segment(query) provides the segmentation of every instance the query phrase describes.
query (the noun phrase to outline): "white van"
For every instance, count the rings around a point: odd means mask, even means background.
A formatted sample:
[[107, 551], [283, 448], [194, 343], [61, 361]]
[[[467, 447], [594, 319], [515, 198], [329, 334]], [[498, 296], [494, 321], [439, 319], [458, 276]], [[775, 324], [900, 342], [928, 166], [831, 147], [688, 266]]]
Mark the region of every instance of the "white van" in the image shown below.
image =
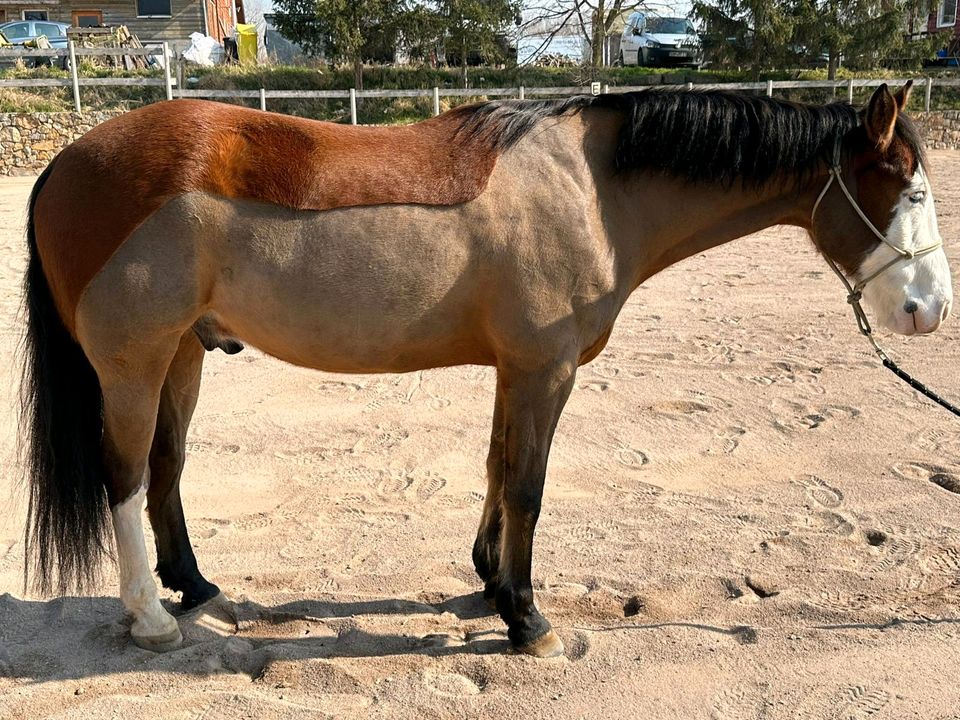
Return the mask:
[[701, 68], [703, 62], [703, 49], [695, 27], [689, 19], [677, 17], [658, 17], [639, 12], [630, 15], [622, 33], [619, 60], [620, 65], [637, 65], [661, 67], [679, 65]]

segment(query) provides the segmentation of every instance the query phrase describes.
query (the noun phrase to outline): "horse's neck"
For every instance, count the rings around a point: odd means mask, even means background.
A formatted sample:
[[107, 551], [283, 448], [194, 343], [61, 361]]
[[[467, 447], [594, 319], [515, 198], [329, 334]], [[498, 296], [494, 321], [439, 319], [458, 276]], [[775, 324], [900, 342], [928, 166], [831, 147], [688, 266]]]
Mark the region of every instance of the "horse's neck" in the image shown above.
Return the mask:
[[600, 186], [601, 202], [612, 209], [608, 226], [611, 242], [616, 246], [624, 270], [631, 278], [631, 289], [654, 274], [690, 256], [775, 225], [793, 225], [808, 228], [810, 212], [816, 195], [816, 178], [809, 183], [810, 187], [798, 192], [795, 184], [772, 181], [763, 190], [745, 189], [739, 182], [728, 188], [706, 183], [692, 184], [682, 180], [649, 173], [638, 173], [628, 178], [614, 178]]

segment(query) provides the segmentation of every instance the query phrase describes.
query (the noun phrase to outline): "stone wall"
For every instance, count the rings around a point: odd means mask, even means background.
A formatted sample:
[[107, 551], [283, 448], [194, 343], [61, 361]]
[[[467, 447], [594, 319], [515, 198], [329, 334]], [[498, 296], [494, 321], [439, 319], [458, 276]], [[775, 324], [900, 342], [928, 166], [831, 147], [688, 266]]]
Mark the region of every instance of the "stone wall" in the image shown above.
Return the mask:
[[120, 113], [114, 112], [88, 112], [80, 114], [71, 112], [43, 113], [0, 113], [0, 175], [31, 175], [39, 173], [59, 151], [98, 124]]
[[915, 118], [922, 129], [925, 140], [926, 146], [933, 149], [951, 149], [956, 150], [960, 149], [960, 110], [949, 110], [916, 115]]
[[[98, 111], [79, 114], [70, 112], [52, 113], [0, 113], [0, 175], [26, 175], [39, 173], [61, 149], [96, 125], [119, 114], [120, 111], [103, 112]], [[960, 110], [930, 112], [924, 115], [914, 115], [923, 130], [927, 146], [932, 148], [960, 150]]]

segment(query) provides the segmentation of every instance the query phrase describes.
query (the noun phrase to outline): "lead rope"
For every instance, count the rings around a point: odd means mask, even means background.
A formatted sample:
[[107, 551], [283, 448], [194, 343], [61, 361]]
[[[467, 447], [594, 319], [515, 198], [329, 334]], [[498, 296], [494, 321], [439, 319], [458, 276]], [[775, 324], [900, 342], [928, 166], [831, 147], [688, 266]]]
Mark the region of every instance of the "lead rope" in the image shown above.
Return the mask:
[[866, 338], [881, 361], [883, 365], [911, 387], [960, 418], [960, 409], [943, 398], [935, 392], [900, 368], [887, 354], [874, 337], [867, 316], [860, 303], [864, 286], [884, 271], [899, 262], [912, 259], [940, 248], [942, 244], [942, 240], [930, 246], [914, 251], [906, 250], [893, 245], [873, 224], [865, 215], [842, 180], [840, 166], [840, 134], [835, 137], [833, 163], [830, 169], [830, 176], [814, 205], [811, 215], [811, 226], [819, 205], [835, 180], [842, 190], [845, 197], [869, 229], [883, 242], [897, 251], [899, 256], [853, 286], [832, 259], [825, 253], [821, 253], [829, 266], [841, 281], [847, 291], [847, 301], [852, 307], [860, 333]]
[[825, 255], [824, 256], [829, 266], [840, 279], [848, 291], [847, 301], [852, 307], [860, 332], [868, 341], [884, 366], [914, 389], [960, 418], [960, 409], [943, 398], [935, 392], [900, 368], [887, 354], [874, 337], [867, 316], [860, 303], [861, 295], [860, 291], [855, 291], [847, 279], [831, 259]]

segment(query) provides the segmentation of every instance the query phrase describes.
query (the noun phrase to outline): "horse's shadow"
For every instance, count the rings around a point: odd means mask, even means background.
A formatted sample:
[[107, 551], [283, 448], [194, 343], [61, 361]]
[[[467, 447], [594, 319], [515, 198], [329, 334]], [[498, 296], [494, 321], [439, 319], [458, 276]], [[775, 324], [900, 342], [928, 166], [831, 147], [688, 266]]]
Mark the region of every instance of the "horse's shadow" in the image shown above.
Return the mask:
[[[232, 673], [267, 679], [274, 662], [417, 655], [439, 658], [454, 655], [479, 655], [507, 653], [511, 649], [501, 623], [478, 592], [429, 602], [404, 599], [312, 599], [267, 606], [245, 599], [233, 601], [221, 596], [194, 610], [176, 614], [184, 639], [183, 647], [163, 655], [140, 649], [130, 641], [129, 622], [118, 599], [106, 597], [65, 597], [43, 602], [17, 599], [8, 594], [0, 595], [0, 677], [38, 682], [77, 679], [130, 672], [164, 672], [203, 676]], [[561, 629], [561, 636], [583, 631], [660, 631], [666, 628], [682, 628], [700, 633], [721, 634], [742, 645], [758, 643], [758, 630], [748, 626], [722, 627], [680, 620], [645, 624], [615, 624], [609, 627]], [[960, 624], [960, 618], [906, 619], [895, 617], [886, 622], [812, 625], [807, 629], [844, 632], [884, 630], [903, 625]], [[587, 649], [577, 645], [577, 637], [568, 637], [568, 659], [577, 660]], [[360, 625], [402, 627], [406, 632], [375, 632]], [[387, 622], [379, 616], [392, 616]]]
[[[245, 599], [231, 602], [222, 595], [198, 608], [180, 613], [171, 605], [185, 639], [182, 648], [161, 655], [138, 648], [130, 641], [128, 620], [118, 599], [106, 597], [65, 597], [47, 601], [20, 600], [8, 594], [0, 595], [0, 676], [35, 681], [74, 679], [125, 672], [161, 671], [200, 675], [230, 672], [259, 677], [274, 661], [371, 657], [418, 654], [439, 657], [458, 654], [489, 654], [509, 651], [509, 644], [500, 622], [478, 592], [430, 603], [404, 599], [302, 600], [270, 607]], [[406, 623], [417, 626], [409, 633], [379, 633], [361, 628], [356, 618], [373, 619], [383, 615], [406, 616]], [[490, 615], [486, 628], [465, 633], [450, 625], [472, 625]], [[421, 632], [433, 624], [437, 632]]]

